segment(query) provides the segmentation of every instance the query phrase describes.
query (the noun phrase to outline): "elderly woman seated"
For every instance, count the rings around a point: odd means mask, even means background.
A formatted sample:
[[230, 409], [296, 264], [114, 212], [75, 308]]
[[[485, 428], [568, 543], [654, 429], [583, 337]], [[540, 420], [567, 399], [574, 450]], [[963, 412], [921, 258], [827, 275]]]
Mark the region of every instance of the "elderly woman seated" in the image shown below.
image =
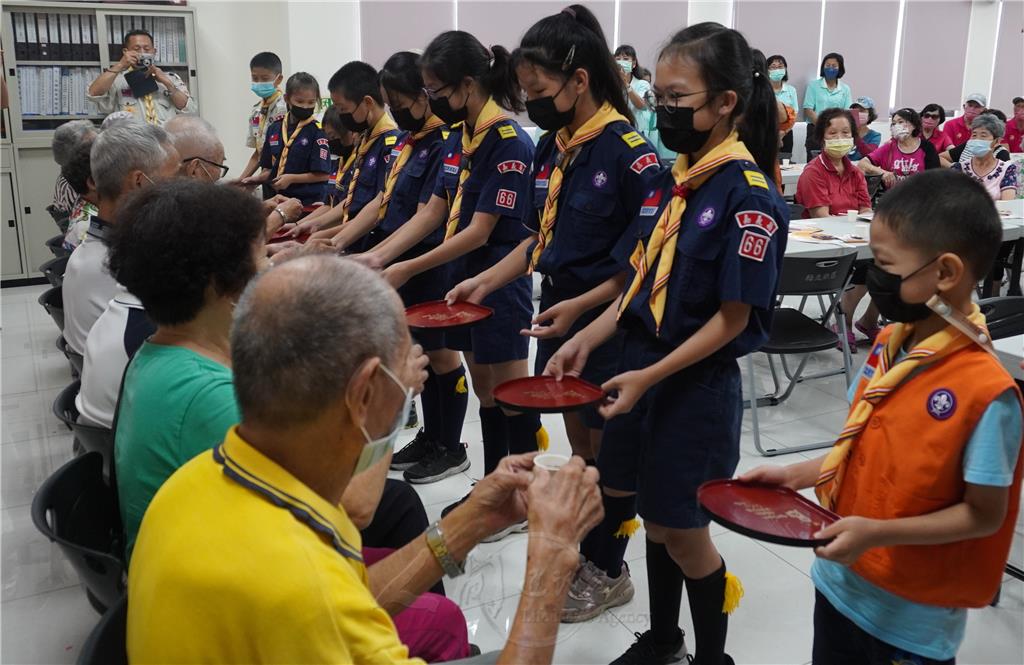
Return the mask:
[[[80, 146], [84, 143], [91, 144], [97, 133], [96, 127], [88, 119], [68, 122], [58, 127], [55, 131], [51, 144], [54, 160], [62, 170], [56, 179], [52, 205], [48, 209], [61, 226], [61, 230], [66, 232], [67, 227], [66, 223], [81, 195], [69, 182], [63, 173], [63, 169], [71, 160]], [[65, 220], [62, 225], [60, 220]]]
[[966, 174], [983, 185], [994, 200], [1011, 200], [1016, 198], [1020, 175], [1015, 162], [998, 160], [995, 154], [1005, 133], [1005, 123], [994, 115], [986, 113], [976, 117], [971, 124], [971, 135], [959, 160], [950, 167]]

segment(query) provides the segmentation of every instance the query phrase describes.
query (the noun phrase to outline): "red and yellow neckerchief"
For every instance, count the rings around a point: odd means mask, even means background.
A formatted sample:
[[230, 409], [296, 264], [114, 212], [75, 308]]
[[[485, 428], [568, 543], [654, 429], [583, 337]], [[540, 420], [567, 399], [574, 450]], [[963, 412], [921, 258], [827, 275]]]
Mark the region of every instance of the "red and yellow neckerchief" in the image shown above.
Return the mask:
[[399, 175], [404, 167], [411, 157], [418, 142], [445, 124], [438, 116], [431, 115], [426, 121], [420, 131], [408, 137], [402, 147], [400, 152], [387, 177], [382, 201], [378, 215], [378, 221], [383, 220], [385, 216]]
[[[397, 129], [397, 126], [389, 114], [385, 112], [370, 131], [364, 134], [357, 148], [353, 153], [351, 164], [346, 164], [346, 169], [350, 167], [354, 169], [352, 176], [349, 181], [345, 200], [343, 206], [342, 225], [349, 220], [349, 208], [354, 196], [357, 183], [366, 155], [381, 135]], [[339, 179], [343, 172], [339, 169]]]
[[258, 132], [257, 136], [263, 136], [265, 127], [268, 120], [271, 109], [282, 94], [280, 90], [276, 90], [269, 98], [263, 100], [261, 107], [261, 116], [258, 128]]
[[471, 159], [473, 155], [481, 146], [491, 127], [498, 123], [508, 119], [508, 115], [504, 113], [493, 99], [489, 98], [478, 115], [476, 124], [471, 134], [468, 126], [464, 126], [461, 139], [462, 143], [462, 157], [460, 165], [460, 175], [455, 197], [452, 203], [444, 240], [450, 239], [457, 231], [460, 215], [464, 184], [471, 174]]
[[275, 178], [283, 174], [290, 148], [291, 145], [301, 132], [304, 127], [316, 121], [313, 116], [299, 122], [295, 129], [290, 136], [287, 135], [290, 112], [287, 112], [282, 120], [281, 132], [284, 145], [278, 161], [275, 173]]

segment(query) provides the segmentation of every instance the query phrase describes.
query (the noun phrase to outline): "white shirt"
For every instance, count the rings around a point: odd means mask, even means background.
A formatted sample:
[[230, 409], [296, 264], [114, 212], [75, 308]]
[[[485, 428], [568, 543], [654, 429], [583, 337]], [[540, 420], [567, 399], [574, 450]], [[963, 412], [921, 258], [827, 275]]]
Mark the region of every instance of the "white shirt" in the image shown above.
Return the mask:
[[110, 302], [89, 333], [86, 348], [81, 387], [75, 402], [80, 415], [79, 422], [110, 429], [112, 426], [124, 371], [128, 363], [142, 344], [154, 331], [155, 327], [148, 319], [140, 301], [121, 287], [117, 295]]
[[107, 247], [103, 237], [110, 225], [94, 216], [84, 242], [72, 252], [66, 268], [62, 289], [65, 313], [64, 337], [72, 351], [84, 355], [89, 333], [93, 325], [119, 290], [119, 285], [106, 269]]

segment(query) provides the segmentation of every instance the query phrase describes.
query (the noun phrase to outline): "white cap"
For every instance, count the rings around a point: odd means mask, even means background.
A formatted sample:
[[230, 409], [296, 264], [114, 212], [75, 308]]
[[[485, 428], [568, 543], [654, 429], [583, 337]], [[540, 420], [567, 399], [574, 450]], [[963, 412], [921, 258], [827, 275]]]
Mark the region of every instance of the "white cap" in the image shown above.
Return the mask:
[[980, 93], [973, 93], [968, 95], [964, 103], [973, 102], [977, 103], [983, 107], [987, 107], [987, 98], [984, 94]]

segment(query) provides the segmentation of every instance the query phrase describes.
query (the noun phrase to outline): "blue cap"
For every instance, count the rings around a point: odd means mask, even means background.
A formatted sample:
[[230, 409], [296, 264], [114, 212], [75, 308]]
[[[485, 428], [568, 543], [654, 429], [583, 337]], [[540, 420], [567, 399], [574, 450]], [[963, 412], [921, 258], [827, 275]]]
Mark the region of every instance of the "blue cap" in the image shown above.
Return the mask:
[[851, 106], [859, 106], [865, 109], [875, 109], [875, 104], [872, 98], [865, 96], [863, 96], [856, 99]]

